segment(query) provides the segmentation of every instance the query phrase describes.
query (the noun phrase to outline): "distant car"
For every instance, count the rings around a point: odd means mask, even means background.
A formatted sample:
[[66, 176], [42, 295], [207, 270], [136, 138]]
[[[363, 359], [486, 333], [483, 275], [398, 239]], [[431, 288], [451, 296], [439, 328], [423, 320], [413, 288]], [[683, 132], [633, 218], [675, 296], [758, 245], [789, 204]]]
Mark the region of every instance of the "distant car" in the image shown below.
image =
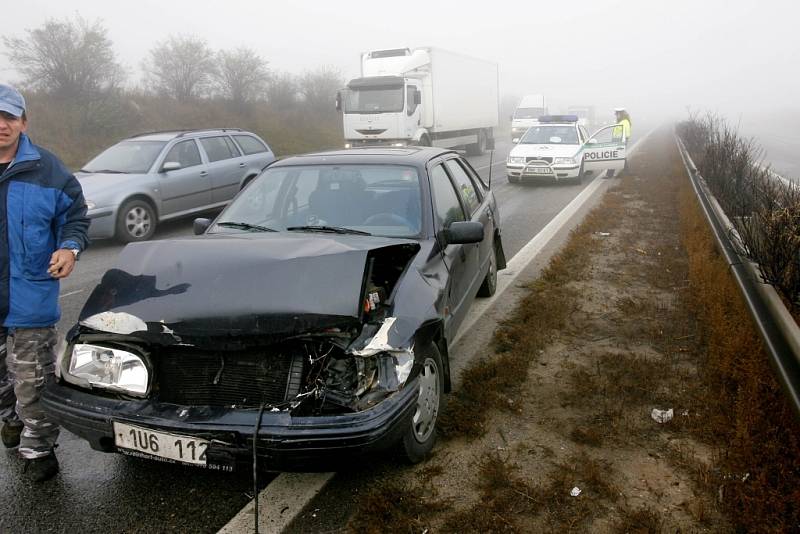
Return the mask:
[[508, 182], [517, 183], [524, 180], [537, 181], [567, 181], [580, 184], [583, 176], [605, 170], [612, 174], [623, 169], [626, 155], [626, 139], [613, 138], [614, 125], [604, 126], [590, 137], [577, 116], [570, 115], [541, 116], [535, 125], [529, 127], [509, 153], [506, 166]]
[[57, 367], [61, 380], [46, 391], [45, 407], [62, 426], [87, 440], [95, 449], [225, 470], [254, 454], [253, 437], [263, 466], [273, 469], [312, 469], [317, 461], [351, 460], [355, 454], [395, 449], [412, 462], [421, 460], [432, 448], [443, 393], [450, 389], [451, 343], [474, 298], [495, 293], [498, 270], [505, 267], [498, 208], [494, 196], [467, 161], [456, 152], [437, 148], [359, 148], [300, 156], [275, 162], [249, 184], [215, 220], [195, 219], [195, 232], [202, 236], [129, 244], [89, 297]]
[[255, 134], [237, 129], [212, 129], [161, 132], [138, 135], [124, 140], [108, 148], [79, 170], [76, 175], [83, 188], [91, 222], [89, 232], [91, 238], [116, 238], [124, 242], [143, 241], [150, 238], [161, 221], [177, 218], [226, 205], [250, 179], [254, 178], [265, 166], [275, 160], [275, 156], [267, 144]]

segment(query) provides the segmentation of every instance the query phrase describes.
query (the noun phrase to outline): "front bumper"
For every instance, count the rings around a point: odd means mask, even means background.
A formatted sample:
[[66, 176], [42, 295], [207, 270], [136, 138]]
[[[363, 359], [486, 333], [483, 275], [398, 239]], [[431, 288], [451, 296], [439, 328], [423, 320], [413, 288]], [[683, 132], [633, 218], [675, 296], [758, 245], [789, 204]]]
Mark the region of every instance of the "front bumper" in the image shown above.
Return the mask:
[[96, 208], [87, 212], [87, 217], [90, 219], [89, 234], [90, 239], [99, 239], [110, 238], [114, 236], [116, 223], [116, 215], [115, 208]]
[[[81, 389], [61, 384], [56, 384], [47, 388], [42, 399], [44, 408], [60, 426], [88, 441], [93, 449], [106, 452], [120, 452], [114, 444], [113, 420], [154, 430], [210, 440], [207, 455], [210, 463], [229, 463], [252, 458], [252, 443], [259, 409], [239, 409], [223, 407], [205, 407], [162, 404], [147, 400], [124, 400], [102, 397]], [[397, 444], [408, 427], [415, 412], [419, 390], [418, 378], [414, 378], [402, 389], [368, 410], [351, 414], [295, 417], [284, 411], [276, 412], [264, 411], [261, 418], [257, 447], [261, 464], [265, 469], [279, 471], [310, 471], [329, 470], [342, 461], [352, 460], [353, 456], [387, 450]]]
[[[555, 164], [549, 165], [545, 164], [507, 165], [507, 174], [512, 177], [521, 179], [540, 180], [553, 180], [574, 179], [580, 177], [580, 165], [576, 164], [572, 165]], [[544, 169], [548, 171], [544, 173], [539, 171]]]

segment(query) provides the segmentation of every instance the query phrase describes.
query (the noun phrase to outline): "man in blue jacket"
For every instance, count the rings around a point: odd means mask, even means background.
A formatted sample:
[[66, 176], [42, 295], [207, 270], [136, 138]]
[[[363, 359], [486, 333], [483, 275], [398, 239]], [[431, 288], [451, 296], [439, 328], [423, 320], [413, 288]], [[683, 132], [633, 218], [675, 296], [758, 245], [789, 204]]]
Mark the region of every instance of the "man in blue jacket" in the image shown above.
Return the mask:
[[67, 277], [73, 270], [78, 254], [88, 246], [89, 219], [80, 184], [53, 154], [33, 144], [26, 135], [27, 123], [25, 99], [14, 88], [0, 83], [0, 318], [4, 332], [0, 333], [0, 344], [5, 339], [5, 346], [0, 348], [0, 416], [4, 420], [0, 435], [7, 448], [19, 446], [19, 455], [27, 461], [25, 471], [33, 481], [50, 479], [59, 469], [54, 449], [59, 429], [43, 410], [40, 401], [41, 391], [54, 377], [56, 336], [55, 325], [61, 316], [58, 301], [60, 279]]

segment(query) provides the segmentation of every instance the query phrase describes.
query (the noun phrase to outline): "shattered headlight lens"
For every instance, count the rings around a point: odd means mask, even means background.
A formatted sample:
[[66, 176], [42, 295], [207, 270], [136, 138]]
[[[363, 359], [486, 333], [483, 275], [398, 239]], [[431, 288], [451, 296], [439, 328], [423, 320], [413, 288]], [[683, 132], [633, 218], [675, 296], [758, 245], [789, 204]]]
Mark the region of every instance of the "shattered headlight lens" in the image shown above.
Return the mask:
[[67, 372], [64, 377], [68, 382], [78, 385], [102, 388], [142, 396], [147, 392], [149, 373], [143, 359], [138, 355], [127, 351], [101, 346], [86, 344], [76, 344], [73, 348]]
[[507, 160], [508, 165], [509, 164], [524, 164], [525, 162], [525, 157], [511, 156], [509, 156]]

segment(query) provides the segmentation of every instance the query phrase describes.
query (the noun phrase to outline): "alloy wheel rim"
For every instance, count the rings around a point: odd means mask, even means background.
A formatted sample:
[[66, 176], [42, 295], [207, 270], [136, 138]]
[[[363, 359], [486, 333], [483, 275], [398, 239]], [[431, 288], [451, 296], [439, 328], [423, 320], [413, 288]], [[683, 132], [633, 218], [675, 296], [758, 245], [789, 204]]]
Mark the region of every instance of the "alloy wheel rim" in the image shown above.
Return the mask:
[[429, 439], [434, 430], [439, 408], [439, 383], [438, 370], [435, 362], [432, 358], [427, 358], [420, 374], [419, 385], [419, 393], [416, 410], [412, 420], [412, 426], [415, 438], [418, 442], [422, 443]]
[[145, 235], [149, 232], [151, 225], [151, 217], [148, 211], [144, 207], [137, 206], [127, 212], [125, 219], [125, 225], [126, 229], [130, 235], [136, 238], [139, 238]]

